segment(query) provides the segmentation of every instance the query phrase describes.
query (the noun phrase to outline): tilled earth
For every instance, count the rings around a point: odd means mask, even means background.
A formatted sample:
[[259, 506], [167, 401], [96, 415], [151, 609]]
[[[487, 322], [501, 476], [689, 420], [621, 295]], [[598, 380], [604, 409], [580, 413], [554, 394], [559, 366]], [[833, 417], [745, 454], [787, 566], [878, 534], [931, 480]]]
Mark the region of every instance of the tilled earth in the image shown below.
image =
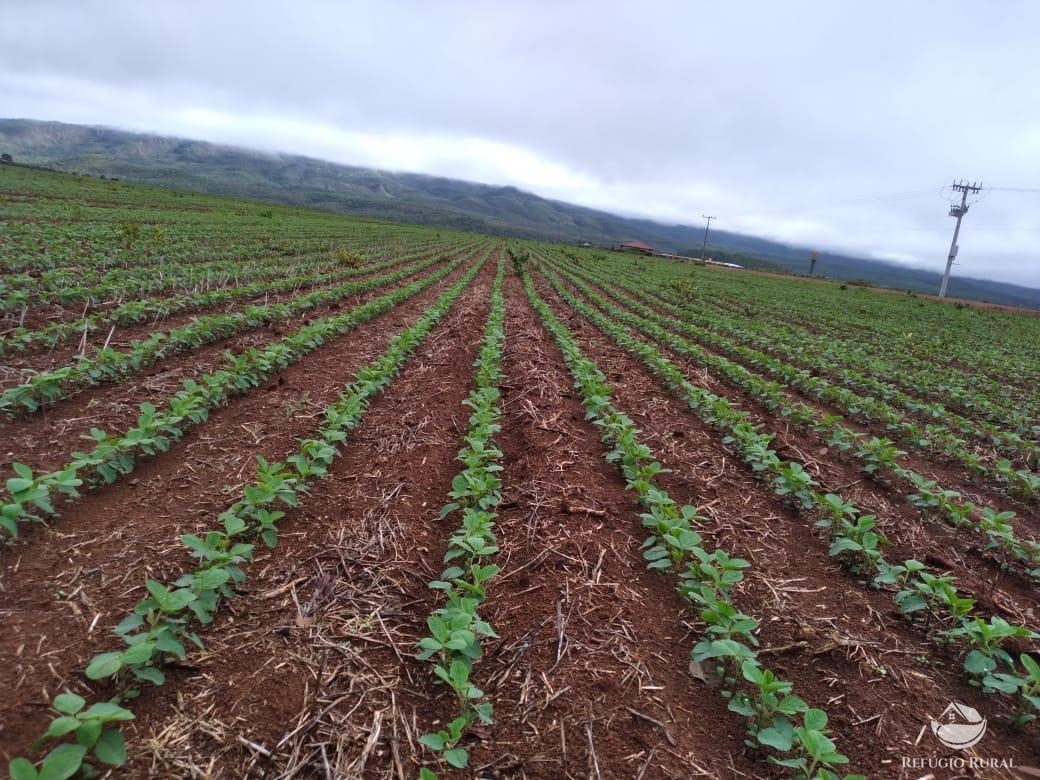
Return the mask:
[[[259, 549], [243, 590], [200, 635], [207, 646], [168, 670], [166, 686], [144, 689], [127, 730], [130, 762], [121, 774], [137, 777], [413, 777], [432, 756], [417, 740], [452, 717], [456, 703], [415, 654], [438, 593], [426, 585], [439, 574], [454, 520], [441, 518], [467, 425], [466, 398], [488, 308], [495, 263], [490, 261], [349, 436], [331, 470], [281, 523], [278, 547]], [[647, 569], [639, 548], [646, 536], [637, 507], [580, 402], [565, 364], [512, 273], [507, 275], [502, 394], [503, 499], [496, 524], [501, 570], [481, 611], [496, 631], [474, 673], [495, 708], [495, 723], [468, 733], [472, 778], [759, 778], [776, 772], [744, 744], [744, 719], [728, 710], [715, 681], [690, 664], [690, 650], [700, 637], [698, 620], [676, 593], [673, 579]], [[812, 521], [777, 498], [685, 405], [534, 276], [538, 290], [614, 385], [614, 404], [631, 416], [667, 472], [658, 482], [676, 501], [699, 507], [707, 547], [722, 547], [752, 564], [733, 598], [740, 609], [760, 620], [760, 656], [808, 702], [829, 712], [831, 732], [854, 770], [875, 777], [921, 778], [928, 770], [905, 768], [903, 759], [950, 757], [927, 727], [955, 699], [989, 716], [989, 733], [972, 754], [1013, 759], [1017, 766], [1040, 765], [1034, 732], [1012, 729], [1000, 716], [1009, 706], [965, 683], [958, 658], [901, 619], [888, 592], [868, 589], [834, 562]], [[209, 527], [252, 475], [255, 456], [282, 459], [319, 426], [322, 408], [466, 270], [468, 263], [430, 289], [319, 349], [259, 388], [217, 410], [167, 452], [142, 463], [132, 476], [74, 502], [51, 526], [31, 529], [0, 558], [0, 742], [0, 759], [23, 754], [48, 721], [47, 701], [62, 688], [104, 697], [107, 689], [87, 683], [81, 671], [93, 653], [117, 646], [109, 632], [141, 596], [146, 576], [170, 582], [191, 565], [177, 537]], [[677, 360], [690, 380], [737, 401], [777, 436], [778, 452], [804, 461], [817, 481], [876, 513], [893, 546], [891, 556], [944, 561], [979, 604], [1034, 625], [1036, 596], [1032, 583], [997, 568], [972, 541], [918, 520], [890, 487], [876, 483], [699, 366]], [[6, 457], [54, 468], [92, 425], [111, 424], [141, 401], [159, 397], [236, 341], [164, 362], [155, 372], [83, 394], [40, 416], [4, 424]]]

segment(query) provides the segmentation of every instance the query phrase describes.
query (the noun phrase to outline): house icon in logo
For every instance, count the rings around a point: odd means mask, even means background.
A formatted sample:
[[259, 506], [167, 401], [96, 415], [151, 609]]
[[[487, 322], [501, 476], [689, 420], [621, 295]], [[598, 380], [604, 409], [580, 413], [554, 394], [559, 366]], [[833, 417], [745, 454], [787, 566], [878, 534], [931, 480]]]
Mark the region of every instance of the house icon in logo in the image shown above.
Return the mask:
[[944, 711], [939, 721], [931, 720], [931, 727], [934, 734], [947, 747], [960, 750], [972, 747], [980, 741], [986, 732], [987, 720], [981, 716], [977, 710], [958, 702], [953, 702]]

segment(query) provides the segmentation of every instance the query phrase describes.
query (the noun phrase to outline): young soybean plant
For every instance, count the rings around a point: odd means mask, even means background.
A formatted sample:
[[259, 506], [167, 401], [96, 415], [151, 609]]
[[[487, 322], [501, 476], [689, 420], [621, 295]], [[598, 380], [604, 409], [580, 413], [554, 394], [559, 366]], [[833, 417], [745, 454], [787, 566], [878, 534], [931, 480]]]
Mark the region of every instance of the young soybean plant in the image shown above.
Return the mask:
[[316, 321], [262, 349], [250, 348], [229, 361], [228, 367], [198, 378], [185, 380], [182, 388], [170, 398], [167, 410], [158, 411], [149, 403], [142, 403], [136, 425], [121, 435], [113, 435], [95, 428], [84, 438], [96, 444], [90, 452], [72, 452], [70, 463], [62, 471], [36, 476], [23, 464], [14, 464], [18, 476], [7, 481], [8, 499], [0, 496], [0, 541], [17, 536], [18, 524], [57, 516], [52, 500], [56, 492], [74, 499], [80, 494], [74, 489], [87, 480], [90, 487], [111, 483], [134, 470], [137, 458], [164, 451], [190, 428], [206, 419], [210, 409], [220, 405], [230, 396], [246, 392], [276, 371], [289, 365], [320, 346], [328, 339], [371, 319], [430, 286], [461, 264], [461, 258], [431, 274], [361, 305], [343, 314]]
[[[830, 554], [840, 559], [847, 569], [861, 576], [876, 571], [875, 585], [899, 585], [895, 600], [907, 619], [919, 618], [927, 631], [935, 620], [940, 627], [961, 626], [968, 622], [975, 602], [959, 595], [951, 578], [932, 575], [916, 560], [894, 566], [885, 561], [881, 548], [888, 541], [876, 530], [876, 520], [834, 494], [818, 495], [810, 485], [795, 485], [803, 508], [823, 510], [823, 516], [816, 526], [827, 529], [831, 538]], [[549, 279], [563, 298], [591, 319], [620, 344], [648, 364], [670, 388], [683, 395], [706, 423], [730, 433], [722, 442], [739, 448], [755, 474], [776, 474], [771, 486], [781, 496], [784, 462], [769, 448], [769, 439], [724, 400], [693, 387], [654, 354], [654, 348], [631, 338], [618, 326], [571, 295], [561, 284]], [[1008, 521], [1013, 515], [984, 508], [979, 528], [989, 536], [991, 546], [1002, 548], [1011, 557], [1028, 564], [1037, 555], [1034, 542], [1015, 539]], [[915, 498], [926, 501], [927, 481], [898, 464], [899, 452], [889, 440], [873, 439], [858, 446], [857, 452], [875, 472], [885, 470], [923, 489]], [[982, 670], [984, 692], [999, 691], [1020, 696], [1020, 711], [1015, 722], [1028, 722], [1040, 703], [1028, 677]], [[948, 522], [958, 528], [974, 508], [972, 504], [955, 501], [948, 490], [933, 492]], [[704, 646], [700, 652], [720, 654], [703, 657], [724, 657], [729, 679], [735, 679], [731, 668], [745, 655], [746, 647], [733, 645]], [[673, 344], [676, 339], [655, 326], [639, 326], [634, 318], [618, 310], [616, 316], [665, 343]], [[970, 677], [980, 674], [979, 655], [969, 655], [965, 668]], [[560, 270], [592, 300], [602, 300], [576, 278]], [[971, 639], [971, 632], [946, 631], [947, 638]], [[1040, 577], [1040, 568], [1027, 571], [1031, 577]], [[736, 624], [731, 618], [724, 628], [728, 633]], [[843, 437], [847, 442], [858, 441], [857, 436]]]
[[33, 748], [37, 749], [49, 739], [70, 735], [76, 738], [76, 744], [62, 743], [53, 748], [44, 758], [39, 768], [24, 758], [16, 758], [8, 764], [11, 780], [63, 780], [78, 772], [98, 770], [87, 761], [90, 752], [101, 763], [118, 768], [126, 762], [127, 756], [124, 738], [118, 728], [104, 728], [108, 724], [134, 719], [131, 712], [111, 702], [98, 702], [86, 709], [86, 700], [76, 694], [64, 693], [55, 697], [52, 706], [58, 713], [44, 734], [34, 743]]
[[[270, 547], [277, 545], [276, 521], [284, 515], [275, 506], [293, 507], [311, 479], [324, 475], [338, 451], [335, 445], [345, 440], [345, 431], [356, 427], [372, 399], [392, 381], [408, 358], [450, 308], [484, 265], [482, 259], [422, 314], [418, 321], [394, 337], [386, 351], [373, 363], [361, 369], [338, 402], [326, 409], [326, 421], [315, 438], [302, 441], [298, 453], [284, 462], [270, 463], [259, 457], [256, 481], [244, 489], [242, 499], [220, 515], [224, 530], [212, 530], [203, 536], [185, 535], [180, 539], [200, 564], [168, 587], [154, 580], [146, 580], [147, 595], [114, 631], [126, 645], [125, 649], [97, 654], [84, 671], [89, 680], [114, 678], [121, 686], [120, 702], [136, 697], [140, 691], [126, 687], [131, 683], [163, 684], [165, 679], [160, 667], [167, 658], [183, 658], [186, 654], [183, 638], [201, 647], [202, 642], [192, 629], [192, 622], [210, 623], [221, 599], [230, 598], [246, 578], [239, 564], [252, 560], [253, 545], [242, 539], [259, 537]], [[13, 758], [8, 767], [12, 780], [64, 780], [87, 766], [85, 760], [90, 749], [100, 762], [119, 765], [126, 761], [124, 740], [119, 730], [103, 729], [105, 723], [131, 720], [134, 714], [112, 702], [100, 702], [83, 711], [84, 699], [64, 693], [56, 697], [52, 705], [60, 713], [33, 747], [34, 751], [49, 741], [74, 737], [77, 743], [59, 742], [37, 766], [24, 757]]]
[[[504, 333], [504, 301], [502, 293], [504, 261], [500, 258], [492, 292], [491, 307], [475, 372], [475, 386], [464, 403], [472, 409], [464, 446], [457, 457], [466, 467], [452, 480], [451, 502], [441, 509], [442, 518], [461, 511], [461, 524], [449, 539], [443, 563], [450, 564], [429, 587], [445, 592], [445, 605], [435, 610], [426, 620], [431, 633], [420, 640], [418, 659], [434, 661], [434, 674], [455, 692], [459, 714], [441, 730], [421, 736], [419, 742], [434, 751], [452, 768], [465, 768], [469, 762], [468, 750], [459, 745], [474, 722], [492, 723], [493, 710], [491, 702], [482, 700], [485, 693], [472, 682], [473, 664], [482, 657], [481, 639], [497, 637], [491, 626], [479, 616], [478, 609], [486, 597], [486, 583], [498, 573], [499, 566], [487, 562], [498, 550], [493, 526], [501, 496], [501, 482], [497, 475], [503, 468], [498, 462], [502, 455], [493, 437], [500, 429], [499, 381]], [[438, 775], [426, 766], [420, 772], [421, 780], [432, 780]]]
[[[642, 546], [649, 568], [676, 573], [678, 593], [696, 607], [707, 626], [704, 638], [693, 648], [694, 661], [714, 661], [719, 670], [730, 701], [729, 709], [747, 717], [748, 744], [757, 749], [770, 749], [769, 763], [791, 769], [792, 777], [829, 780], [838, 777], [833, 768], [849, 762], [826, 733], [827, 713], [810, 707], [791, 692], [794, 687], [760, 666], [755, 654], [757, 621], [738, 611], [730, 600], [730, 591], [742, 578], [747, 562], [718, 550], [708, 553], [691, 524], [702, 520], [691, 506], [680, 507], [653, 482], [653, 476], [664, 470], [647, 447], [638, 441], [638, 432], [632, 420], [611, 405], [611, 389], [596, 365], [582, 354], [574, 339], [537, 294], [529, 275], [521, 268], [520, 273], [529, 299], [560, 349], [582, 397], [589, 418], [601, 429], [603, 439], [613, 446], [606, 460], [619, 464], [629, 489], [633, 490], [645, 512], [640, 516], [652, 534]], [[740, 677], [750, 684], [750, 689], [739, 687]]]

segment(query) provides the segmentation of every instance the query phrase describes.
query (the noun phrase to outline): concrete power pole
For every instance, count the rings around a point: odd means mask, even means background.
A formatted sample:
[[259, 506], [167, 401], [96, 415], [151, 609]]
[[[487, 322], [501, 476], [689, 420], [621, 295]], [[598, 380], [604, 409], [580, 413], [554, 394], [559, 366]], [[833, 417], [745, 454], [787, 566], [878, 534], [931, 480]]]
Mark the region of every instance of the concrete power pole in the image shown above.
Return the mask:
[[960, 205], [952, 205], [949, 212], [950, 216], [956, 217], [956, 223], [943, 279], [939, 293], [939, 298], [946, 298], [952, 265], [958, 253], [958, 246], [957, 242], [962, 219], [968, 210], [967, 197], [969, 192], [974, 194], [980, 192], [982, 188], [980, 183], [969, 184], [965, 182], [953, 182], [952, 189], [956, 192], [961, 192], [962, 196]]
[[709, 229], [711, 220], [718, 218], [714, 216], [702, 215], [707, 221], [702, 248], [701, 256], [700, 258], [703, 262], [705, 259], [706, 247]]

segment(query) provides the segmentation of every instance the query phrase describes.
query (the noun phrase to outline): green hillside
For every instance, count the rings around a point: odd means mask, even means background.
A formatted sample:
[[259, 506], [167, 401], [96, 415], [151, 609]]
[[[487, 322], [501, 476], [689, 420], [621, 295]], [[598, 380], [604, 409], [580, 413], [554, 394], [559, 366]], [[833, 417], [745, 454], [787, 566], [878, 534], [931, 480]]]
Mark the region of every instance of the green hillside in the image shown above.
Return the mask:
[[[124, 179], [148, 184], [332, 211], [372, 218], [542, 240], [615, 244], [635, 238], [663, 251], [700, 254], [702, 228], [630, 218], [549, 199], [508, 186], [496, 186], [423, 175], [348, 166], [301, 156], [255, 151], [197, 141], [126, 132], [115, 129], [17, 119], [0, 119], [0, 153], [10, 154], [16, 162], [48, 166], [58, 170]], [[881, 286], [931, 293], [938, 289], [940, 274], [901, 265], [822, 252], [815, 272], [831, 278], [864, 281]], [[808, 250], [742, 234], [713, 229], [708, 254], [730, 253], [729, 258], [748, 267], [804, 273], [808, 270]], [[1000, 282], [954, 277], [949, 288], [952, 296], [1040, 309], [1040, 291]]]

